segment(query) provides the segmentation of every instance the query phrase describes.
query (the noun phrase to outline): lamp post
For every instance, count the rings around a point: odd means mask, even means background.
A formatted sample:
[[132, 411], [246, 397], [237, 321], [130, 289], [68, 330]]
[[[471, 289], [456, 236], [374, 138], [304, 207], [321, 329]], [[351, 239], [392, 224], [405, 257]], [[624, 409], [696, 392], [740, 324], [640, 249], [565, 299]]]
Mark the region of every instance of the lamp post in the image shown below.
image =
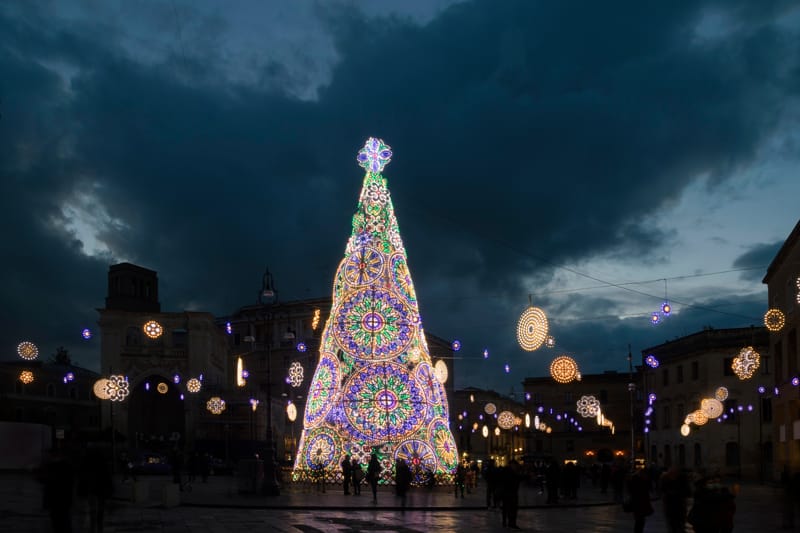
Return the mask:
[[275, 302], [277, 295], [271, 273], [266, 269], [262, 279], [262, 286], [259, 296], [259, 303], [267, 309], [267, 331], [265, 337], [267, 370], [266, 397], [266, 445], [264, 463], [264, 470], [263, 493], [268, 496], [279, 496], [280, 488], [276, 478], [275, 449], [273, 439], [272, 416], [271, 339], [270, 329], [272, 316], [272, 306]]
[[631, 447], [630, 449], [631, 453], [630, 457], [631, 467], [631, 471], [635, 470], [636, 463], [635, 460], [635, 412], [634, 405], [636, 385], [633, 379], [633, 371], [631, 347], [629, 343], [628, 361], [629, 365], [629, 379], [628, 388], [630, 400], [630, 431]]

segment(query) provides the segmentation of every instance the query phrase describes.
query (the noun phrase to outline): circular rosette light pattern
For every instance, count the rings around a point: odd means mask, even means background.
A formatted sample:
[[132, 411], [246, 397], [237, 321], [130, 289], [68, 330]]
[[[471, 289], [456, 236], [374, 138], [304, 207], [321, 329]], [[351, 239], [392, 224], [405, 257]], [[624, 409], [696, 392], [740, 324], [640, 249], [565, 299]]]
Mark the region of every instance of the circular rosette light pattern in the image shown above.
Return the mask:
[[555, 358], [551, 363], [550, 368], [550, 372], [553, 379], [559, 383], [566, 384], [576, 379], [578, 375], [578, 366], [574, 359], [566, 355], [562, 355]]
[[724, 407], [723, 403], [719, 400], [715, 398], [707, 398], [702, 400], [701, 401], [701, 405], [700, 412], [704, 413], [708, 418], [716, 418], [720, 416], [724, 413]]
[[401, 254], [393, 254], [390, 260], [391, 278], [398, 292], [406, 299], [409, 304], [416, 305], [416, 295], [413, 283], [405, 257]]
[[17, 347], [17, 352], [19, 356], [23, 359], [28, 360], [33, 360], [37, 358], [39, 354], [38, 347], [33, 343], [29, 341], [22, 341]]
[[316, 427], [322, 422], [334, 403], [338, 390], [340, 376], [338, 360], [333, 354], [323, 352], [312, 380], [309, 390], [304, 419], [304, 427], [309, 428]]
[[389, 441], [397, 442], [406, 438], [420, 427], [426, 414], [424, 397], [416, 380], [411, 377], [407, 369], [402, 365], [391, 363], [364, 367], [354, 373], [346, 383], [343, 395], [343, 405], [345, 414], [350, 425], [345, 428], [351, 432], [352, 437], [372, 444]]
[[447, 472], [451, 472], [456, 469], [458, 462], [458, 454], [455, 441], [446, 421], [441, 418], [435, 418], [430, 424], [428, 430], [428, 440], [433, 446], [441, 469]]
[[742, 349], [737, 357], [734, 358], [732, 362], [732, 368], [734, 372], [740, 380], [745, 380], [751, 378], [759, 368], [760, 364], [760, 356], [751, 345]]
[[497, 422], [498, 426], [502, 429], [506, 430], [510, 429], [515, 425], [516, 419], [515, 415], [509, 411], [503, 411], [498, 415]]
[[727, 388], [723, 386], [721, 386], [716, 389], [715, 394], [715, 398], [721, 402], [726, 401], [729, 395], [729, 392]]
[[427, 362], [423, 362], [417, 365], [415, 372], [415, 376], [426, 399], [429, 405], [441, 405], [444, 394], [441, 383], [437, 378], [433, 369]]
[[785, 316], [783, 312], [778, 309], [773, 308], [767, 311], [764, 317], [764, 322], [765, 326], [769, 331], [774, 332], [778, 332], [784, 327], [785, 323]]
[[348, 285], [355, 288], [367, 286], [379, 280], [384, 271], [385, 261], [384, 255], [380, 252], [371, 247], [363, 246], [355, 251], [346, 258], [343, 267], [343, 272], [344, 278]]
[[486, 404], [484, 409], [486, 414], [492, 415], [496, 412], [497, 408], [495, 404], [491, 402], [490, 402]]
[[600, 404], [596, 397], [592, 395], [583, 395], [576, 403], [577, 407], [577, 411], [582, 417], [587, 418], [596, 417], [597, 413], [600, 412]]
[[433, 449], [426, 441], [415, 439], [410, 439], [399, 444], [395, 450], [394, 456], [395, 460], [404, 459], [410, 468], [412, 475], [412, 481], [416, 483], [422, 483], [425, 479], [426, 471], [436, 472], [437, 468], [437, 460]]
[[122, 401], [126, 399], [130, 391], [128, 382], [123, 375], [110, 375], [106, 383], [104, 391], [105, 393], [111, 401]]
[[334, 312], [334, 336], [341, 347], [356, 358], [369, 361], [383, 361], [391, 359], [406, 351], [417, 331], [415, 313], [405, 301], [392, 290], [378, 289], [363, 289], [345, 295]]
[[306, 467], [312, 470], [323, 469], [337, 466], [337, 459], [340, 457], [342, 449], [341, 440], [335, 432], [326, 427], [320, 427], [312, 430], [306, 435], [305, 442], [306, 450], [304, 460]]
[[548, 322], [545, 313], [539, 308], [530, 305], [522, 314], [518, 320], [517, 333], [517, 339], [521, 348], [526, 351], [534, 351], [541, 347], [543, 343], [547, 340], [548, 332]]

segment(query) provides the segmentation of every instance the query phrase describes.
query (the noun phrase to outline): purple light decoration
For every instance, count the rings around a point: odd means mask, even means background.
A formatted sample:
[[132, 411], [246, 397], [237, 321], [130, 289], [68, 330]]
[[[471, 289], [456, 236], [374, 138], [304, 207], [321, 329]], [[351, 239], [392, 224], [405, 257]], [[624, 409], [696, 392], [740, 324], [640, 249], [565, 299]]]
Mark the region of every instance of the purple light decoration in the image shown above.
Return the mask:
[[544, 408], [543, 406], [539, 406], [537, 409], [538, 414], [539, 413], [543, 413], [544, 412]]
[[510, 368], [509, 364], [506, 363], [504, 367], [505, 373], [510, 373]]
[[182, 392], [180, 395], [180, 399], [183, 400], [184, 400], [184, 395]]
[[485, 348], [483, 351], [483, 355], [484, 359], [488, 359], [489, 357], [489, 353], [488, 348]]
[[652, 407], [648, 407], [648, 408], [645, 412], [645, 416], [651, 416], [653, 412], [653, 408]]
[[721, 423], [723, 419], [720, 417], [721, 418], [717, 418], [716, 421], [719, 423]]
[[63, 383], [66, 384], [67, 382], [67, 377], [65, 376], [61, 379], [63, 379]]
[[498, 414], [496, 412], [495, 414], [494, 412], [493, 416], [496, 420], [498, 418]]
[[525, 397], [525, 398], [528, 402], [531, 398], [531, 396], [529, 392], [526, 392]]
[[200, 382], [201, 381], [202, 382], [204, 378], [203, 374], [201, 373], [198, 378]]
[[307, 348], [306, 344], [302, 342], [298, 342], [296, 348], [298, 352], [306, 352]]
[[743, 411], [744, 407], [740, 405], [737, 408], [738, 411], [741, 412]]
[[779, 389], [776, 385], [776, 387], [774, 387], [774, 393], [775, 395], [779, 395], [780, 393]]
[[723, 420], [727, 420], [728, 419], [728, 415], [727, 414], [723, 414], [722, 417]]
[[73, 372], [68, 372], [65, 376], [66, 381], [72, 382], [75, 378], [75, 376]]
[[247, 369], [243, 369], [242, 372], [242, 377], [245, 379], [249, 378], [249, 372]]
[[648, 397], [648, 399], [651, 404], [655, 401], [656, 401], [656, 394], [654, 393], [650, 393]]
[[765, 392], [765, 387], [763, 386], [759, 386], [758, 389], [757, 389], [760, 394], [764, 394]]
[[753, 407], [752, 404], [748, 404], [747, 408], [748, 412], [752, 412], [753, 411]]
[[289, 384], [291, 380], [290, 379], [288, 376], [285, 378], [285, 382], [288, 384]]
[[453, 340], [451, 344], [451, 347], [453, 351], [459, 351], [461, 348], [461, 342], [458, 340]]
[[145, 390], [148, 391], [150, 390], [150, 384], [151, 383], [147, 382], [145, 384]]
[[483, 420], [483, 414], [480, 414], [479, 416], [479, 420]]
[[649, 354], [645, 359], [645, 363], [652, 368], [656, 368], [658, 367], [660, 363], [656, 357], [653, 354]]
[[649, 433], [649, 427], [645, 427], [644, 429], [644, 433]]
[[86, 328], [84, 328], [81, 333], [81, 335], [84, 340], [88, 340], [92, 338], [92, 333], [90, 329]]
[[657, 312], [653, 312], [651, 315], [650, 321], [652, 325], [656, 325], [660, 323], [661, 321], [661, 315]]
[[180, 376], [177, 374], [176, 373], [173, 377], [173, 381], [175, 384], [179, 384], [180, 382]]
[[383, 169], [390, 161], [392, 156], [392, 152], [389, 146], [380, 139], [370, 137], [366, 142], [364, 146], [359, 152], [357, 156], [357, 160], [359, 165], [366, 170], [373, 173], [380, 173]]
[[463, 411], [462, 414], [462, 416], [466, 418], [468, 416], [468, 412], [467, 411]]
[[791, 381], [791, 384], [794, 386], [798, 386], [800, 383], [800, 378], [796, 377], [793, 377]]
[[578, 427], [578, 431], [581, 432], [582, 431], [582, 427]]
[[554, 412], [552, 408], [549, 409], [549, 414], [552, 414], [550, 415], [554, 414]]
[[559, 414], [556, 415], [556, 420], [560, 420], [559, 421], [561, 420], [561, 415]]
[[232, 326], [230, 322], [226, 322], [225, 329], [226, 333], [230, 335], [231, 333], [232, 335]]
[[645, 422], [646, 425], [650, 425], [651, 424], [651, 420], [650, 419], [646, 419]]
[[459, 425], [459, 430], [462, 430], [463, 428], [463, 426], [461, 425]]
[[671, 308], [670, 303], [666, 301], [662, 303], [661, 307], [661, 311], [662, 315], [666, 317], [667, 315], [668, 317], [671, 312]]

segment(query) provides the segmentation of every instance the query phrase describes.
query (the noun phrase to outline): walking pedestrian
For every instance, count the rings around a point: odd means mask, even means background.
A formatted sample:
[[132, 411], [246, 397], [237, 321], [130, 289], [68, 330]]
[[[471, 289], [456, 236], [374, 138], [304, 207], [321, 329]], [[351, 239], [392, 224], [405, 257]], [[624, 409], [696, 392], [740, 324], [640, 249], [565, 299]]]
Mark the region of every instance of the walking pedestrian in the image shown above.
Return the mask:
[[350, 495], [349, 489], [351, 484], [352, 474], [352, 469], [351, 458], [349, 455], [345, 455], [344, 459], [342, 460], [341, 465], [343, 480], [343, 487], [344, 495]]
[[634, 533], [643, 533], [645, 524], [646, 517], [654, 513], [650, 500], [650, 482], [648, 472], [644, 469], [637, 469], [633, 474], [628, 481], [628, 490], [630, 497], [630, 508], [634, 516]]
[[364, 472], [357, 458], [353, 457], [351, 464], [351, 474], [353, 490], [353, 495], [360, 495], [360, 491], [361, 483], [364, 477]]
[[486, 505], [487, 509], [491, 507], [493, 502], [496, 509], [499, 500], [496, 495], [497, 489], [497, 469], [493, 459], [487, 459], [484, 472], [484, 476], [486, 483]]
[[371, 456], [367, 471], [367, 480], [371, 487], [373, 495], [373, 503], [377, 503], [377, 488], [380, 475], [381, 467], [376, 454], [372, 453]]
[[401, 458], [397, 460], [395, 467], [395, 473], [396, 495], [400, 498], [401, 506], [401, 510], [404, 510], [406, 506], [406, 499], [408, 490], [410, 486], [412, 476], [410, 468], [405, 460]]
[[502, 516], [502, 525], [514, 529], [520, 529], [517, 524], [518, 506], [519, 508], [518, 494], [520, 482], [523, 478], [519, 467], [519, 463], [515, 460], [511, 460], [508, 466], [501, 468], [499, 475], [498, 488], [501, 494]]
[[557, 460], [553, 458], [550, 461], [545, 473], [545, 480], [547, 492], [547, 498], [546, 503], [551, 504], [557, 504], [559, 498], [558, 493], [560, 477], [560, 469]]
[[459, 463], [456, 470], [455, 477], [455, 486], [454, 484], [455, 497], [458, 498], [460, 490], [462, 500], [464, 497], [464, 492], [465, 484], [466, 470], [463, 463]]
[[687, 509], [687, 499], [690, 494], [690, 489], [688, 477], [677, 466], [673, 466], [661, 475], [660, 485], [663, 503], [663, 509], [668, 531], [670, 533], [684, 533]]
[[58, 446], [52, 450], [49, 459], [42, 469], [41, 478], [43, 485], [43, 507], [49, 511], [53, 533], [72, 533], [72, 517], [71, 510], [73, 497], [74, 481], [73, 468], [62, 449]]
[[104, 455], [98, 449], [88, 449], [82, 458], [78, 481], [78, 495], [87, 499], [90, 517], [90, 533], [103, 533], [106, 500], [112, 495], [113, 485], [111, 471]]

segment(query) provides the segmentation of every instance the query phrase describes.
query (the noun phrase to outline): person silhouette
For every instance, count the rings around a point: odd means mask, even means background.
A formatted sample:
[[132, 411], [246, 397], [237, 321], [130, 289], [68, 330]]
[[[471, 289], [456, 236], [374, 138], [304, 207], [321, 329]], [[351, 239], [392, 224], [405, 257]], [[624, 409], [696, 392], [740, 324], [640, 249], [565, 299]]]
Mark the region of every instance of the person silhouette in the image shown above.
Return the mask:
[[376, 454], [372, 453], [371, 456], [367, 471], [367, 479], [371, 487], [373, 495], [373, 503], [377, 503], [377, 488], [380, 475], [381, 467]]

